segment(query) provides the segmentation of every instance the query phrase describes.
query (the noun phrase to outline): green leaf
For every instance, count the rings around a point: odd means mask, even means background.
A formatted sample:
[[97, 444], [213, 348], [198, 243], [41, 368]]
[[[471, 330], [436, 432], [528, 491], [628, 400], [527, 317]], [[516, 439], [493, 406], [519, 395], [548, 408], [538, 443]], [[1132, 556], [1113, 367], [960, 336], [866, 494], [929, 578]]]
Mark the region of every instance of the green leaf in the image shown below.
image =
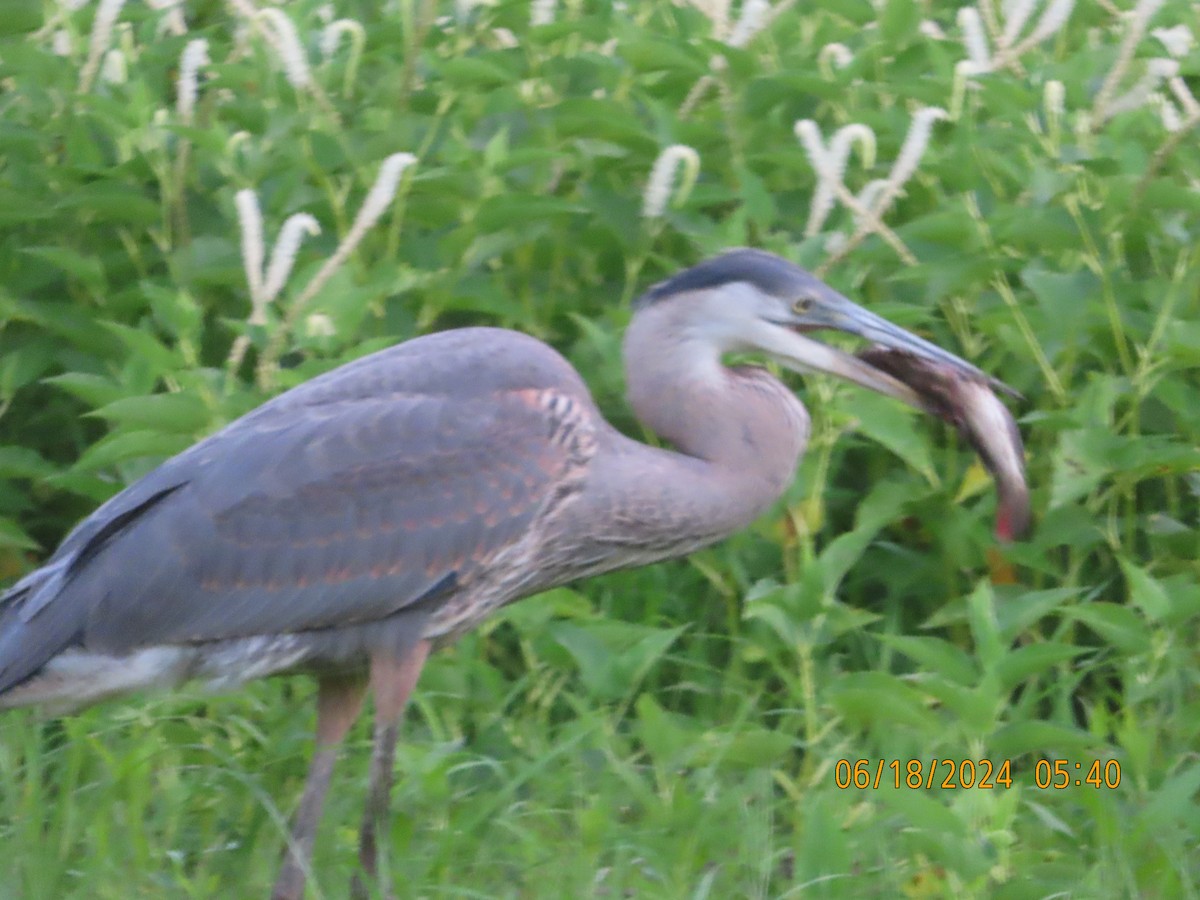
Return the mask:
[[618, 147], [646, 154], [653, 162], [653, 155], [659, 150], [657, 142], [646, 131], [636, 115], [626, 106], [595, 98], [572, 97], [566, 99], [556, 108], [555, 121], [556, 130], [562, 136], [606, 141]]
[[881, 723], [890, 723], [931, 731], [938, 727], [920, 692], [893, 675], [880, 672], [858, 672], [844, 675], [831, 684], [829, 690], [829, 703], [853, 725], [859, 727], [877, 727]]
[[638, 36], [622, 42], [620, 46], [621, 56], [634, 68], [641, 71], [677, 70], [697, 79], [706, 73], [706, 64], [695, 52], [685, 44], [677, 41], [645, 36]]
[[1001, 638], [994, 594], [989, 581], [981, 579], [967, 600], [968, 620], [977, 651], [985, 672], [992, 673], [998, 663], [1005, 655], [1006, 645]]
[[883, 480], [874, 485], [868, 495], [860, 502], [856, 512], [856, 521], [853, 530], [835, 537], [821, 554], [818, 560], [826, 591], [833, 592], [852, 567], [860, 558], [882, 528], [894, 521], [900, 514], [904, 506], [912, 500], [912, 486], [893, 481]]
[[169, 347], [147, 331], [116, 322], [102, 321], [101, 326], [116, 336], [134, 355], [137, 361], [148, 365], [156, 375], [165, 375], [184, 367], [184, 362], [176, 349]]
[[879, 19], [880, 32], [884, 41], [893, 46], [902, 44], [904, 40], [913, 34], [921, 18], [921, 12], [914, 0], [887, 0]]
[[0, 477], [11, 478], [45, 478], [56, 472], [57, 468], [54, 464], [43, 458], [37, 451], [26, 447], [6, 445], [0, 447]]
[[588, 210], [586, 206], [555, 196], [503, 195], [487, 198], [480, 207], [475, 223], [482, 232], [489, 232], [506, 230], [528, 223], [542, 224], [545, 220], [586, 214]]
[[1170, 616], [1172, 603], [1163, 586], [1143, 569], [1122, 555], [1118, 560], [1125, 577], [1131, 599], [1151, 621], [1160, 621]]
[[483, 87], [498, 87], [515, 81], [519, 76], [506, 68], [491, 61], [475, 57], [459, 57], [442, 62], [438, 67], [438, 71], [448, 86], [464, 89], [477, 89]]
[[105, 437], [91, 446], [72, 467], [74, 472], [87, 472], [109, 468], [118, 463], [139, 459], [163, 460], [187, 448], [194, 441], [187, 435], [167, 434], [157, 430], [141, 430], [137, 431], [124, 431]]
[[617, 622], [596, 621], [586, 625], [563, 622], [555, 622], [549, 630], [555, 640], [571, 654], [579, 668], [581, 680], [593, 695], [602, 700], [617, 700], [632, 694], [650, 669], [683, 632], [686, 626], [669, 629], [660, 629]]
[[[893, 780], [891, 788], [879, 794], [880, 800], [903, 817], [908, 827], [930, 832], [957, 836], [963, 833], [968, 826], [956, 814], [933, 795], [925, 791], [908, 788], [903, 782], [900, 790], [895, 790]], [[922, 777], [926, 778], [931, 774], [928, 762], [923, 761]], [[932, 773], [936, 787], [944, 777], [935, 769]]]
[[41, 550], [40, 544], [29, 535], [16, 523], [8, 518], [0, 517], [0, 547], [21, 550]]
[[103, 267], [97, 259], [82, 254], [75, 250], [60, 246], [24, 247], [23, 252], [48, 263], [77, 278], [90, 288], [99, 291], [103, 289], [105, 283]]
[[[997, 731], [990, 742], [989, 752], [1010, 759], [1030, 754], [1040, 757], [1052, 756], [1061, 757], [1082, 753], [1094, 748], [1098, 742], [1095, 737], [1081, 730], [1046, 721], [1026, 720], [1008, 725]], [[1014, 773], [1014, 787], [1016, 778]]]
[[[1007, 643], [1013, 642], [1032, 625], [1047, 616], [1058, 611], [1080, 596], [1081, 591], [1074, 588], [1053, 588], [1039, 591], [1025, 591], [1016, 597], [1002, 595], [996, 607], [996, 613], [1000, 626], [1002, 638]], [[931, 619], [925, 627], [931, 627], [938, 623]]]
[[138, 284], [142, 295], [149, 299], [155, 319], [173, 338], [196, 341], [201, 340], [204, 315], [201, 305], [185, 290], [172, 290], [150, 281], [142, 281]]
[[839, 410], [854, 417], [856, 430], [885, 447], [918, 472], [933, 486], [940, 482], [930, 457], [928, 435], [913, 412], [888, 397], [864, 391], [847, 392], [839, 401]]
[[1155, 834], [1175, 823], [1182, 825], [1194, 836], [1198, 824], [1197, 809], [1197, 796], [1200, 791], [1200, 766], [1193, 762], [1164, 781], [1152, 794], [1138, 812], [1136, 820], [1139, 831]]
[[996, 669], [997, 676], [1004, 687], [1010, 689], [1016, 686], [1026, 679], [1037, 676], [1056, 666], [1068, 663], [1076, 657], [1088, 651], [1084, 648], [1061, 643], [1047, 642], [1015, 648], [997, 662]]
[[1029, 287], [1044, 313], [1042, 320], [1042, 340], [1052, 339], [1049, 343], [1071, 341], [1082, 329], [1088, 320], [1079, 312], [1087, 306], [1088, 299], [1099, 295], [1101, 288], [1099, 280], [1095, 274], [1084, 268], [1068, 273], [1050, 271], [1038, 266], [1030, 266], [1021, 271], [1022, 281]]
[[7, 37], [33, 31], [42, 25], [42, 4], [36, 0], [6, 0], [0, 7], [0, 37]]
[[1148, 651], [1150, 646], [1150, 633], [1141, 619], [1131, 608], [1103, 602], [1094, 602], [1066, 608], [1064, 612], [1072, 618], [1086, 625], [1111, 645], [1128, 654], [1140, 654]]
[[208, 427], [211, 420], [211, 412], [205, 403], [195, 395], [176, 392], [121, 398], [87, 414], [99, 417], [117, 425], [153, 429], [161, 432], [194, 435]]
[[0, 360], [0, 396], [11, 397], [21, 388], [35, 381], [49, 368], [57, 362], [60, 349], [50, 340], [31, 340], [25, 346], [7, 353]]
[[1003, 715], [1004, 700], [995, 678], [988, 676], [981, 677], [977, 686], [967, 686], [949, 681], [937, 675], [921, 676], [917, 684], [937, 700], [953, 715], [955, 722], [954, 729], [956, 733], [963, 733], [972, 737], [988, 735], [994, 730], [997, 720]]
[[697, 760], [714, 764], [721, 769], [752, 770], [775, 767], [790, 753], [797, 743], [797, 738], [790, 734], [744, 724], [725, 733], [711, 732], [705, 735], [704, 752], [700, 754]]
[[638, 738], [648, 750], [652, 759], [656, 764], [672, 768], [690, 764], [700, 748], [698, 744], [699, 731], [694, 720], [688, 717], [668, 712], [662, 708], [652, 694], [644, 693], [638, 697], [635, 706]]
[[488, 621], [490, 627], [503, 622], [511, 622], [523, 635], [530, 636], [544, 632], [549, 623], [557, 619], [587, 619], [595, 617], [595, 612], [587, 598], [577, 591], [564, 587], [559, 587], [525, 598], [519, 603], [506, 606]]
[[35, 324], [50, 334], [61, 338], [72, 347], [100, 356], [105, 356], [121, 348], [102, 328], [98, 328], [95, 314], [84, 310], [69, 302], [17, 300], [11, 302], [9, 314], [13, 319]]
[[120, 384], [104, 376], [81, 372], [67, 372], [62, 374], [45, 378], [46, 382], [57, 386], [94, 407], [99, 407], [120, 399], [124, 392]]
[[767, 625], [783, 645], [791, 651], [801, 643], [801, 633], [798, 622], [791, 617], [782, 607], [771, 602], [752, 602], [748, 600], [744, 606], [742, 616], [747, 621], [758, 620]]
[[856, 632], [884, 618], [881, 614], [839, 602], [834, 602], [824, 608], [825, 618], [824, 632], [828, 634], [828, 640], [822, 639], [818, 643], [825, 644], [848, 632]]
[[979, 677], [979, 671], [971, 656], [956, 646], [940, 638], [882, 634], [878, 639], [883, 643], [903, 653], [919, 665], [923, 671], [937, 674], [950, 681], [963, 685], [973, 685]]
[[159, 223], [161, 211], [158, 203], [140, 194], [136, 186], [106, 182], [97, 182], [80, 186], [58, 201], [57, 209], [84, 217], [88, 220], [97, 223], [150, 226]]
[[1076, 832], [1057, 815], [1046, 806], [1034, 800], [1025, 800], [1040, 822], [1049, 829], [1062, 835], [1073, 842], [1079, 840]]
[[1058, 449], [1055, 453], [1050, 506], [1055, 507], [1070, 504], [1091, 493], [1113, 470], [1110, 456], [1106, 453], [1109, 435], [1094, 429], [1067, 432], [1061, 435]]

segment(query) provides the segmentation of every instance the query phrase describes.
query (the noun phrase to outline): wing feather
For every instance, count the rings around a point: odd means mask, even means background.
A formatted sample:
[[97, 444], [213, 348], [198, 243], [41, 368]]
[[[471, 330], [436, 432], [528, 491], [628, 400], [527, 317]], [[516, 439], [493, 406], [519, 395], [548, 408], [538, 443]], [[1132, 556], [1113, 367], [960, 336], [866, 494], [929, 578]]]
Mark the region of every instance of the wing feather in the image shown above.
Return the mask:
[[450, 586], [469, 584], [495, 555], [532, 529], [572, 462], [570, 450], [557, 440], [552, 412], [529, 399], [548, 389], [567, 393], [594, 409], [578, 375], [551, 349], [526, 335], [472, 328], [418, 339], [350, 364], [288, 392], [179, 455], [109, 501], [68, 536], [51, 560], [0, 598], [0, 691], [24, 679], [68, 645], [119, 653], [147, 646], [303, 631], [379, 620]]
[[[429, 431], [431, 407], [449, 406], [445, 397], [347, 403], [336, 417], [295, 425], [247, 441], [228, 465], [216, 461], [128, 531], [91, 565], [86, 589], [103, 592], [87, 623], [85, 644], [109, 650], [127, 650], [132, 644], [192, 642], [347, 625], [385, 618], [451, 575], [461, 583], [485, 565], [489, 556], [517, 540], [533, 523], [552, 491], [556, 468], [564, 462], [549, 438], [541, 413], [511, 394], [456, 402], [438, 414], [436, 432]], [[159, 561], [148, 578], [142, 561], [150, 548]], [[231, 487], [245, 471], [270, 475]]]

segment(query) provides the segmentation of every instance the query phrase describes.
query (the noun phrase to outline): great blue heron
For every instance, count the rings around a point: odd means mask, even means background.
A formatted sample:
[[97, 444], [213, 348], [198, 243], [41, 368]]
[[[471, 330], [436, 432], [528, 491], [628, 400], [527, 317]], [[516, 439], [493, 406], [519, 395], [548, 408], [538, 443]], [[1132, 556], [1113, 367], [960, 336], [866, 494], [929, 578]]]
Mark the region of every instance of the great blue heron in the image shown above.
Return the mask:
[[[676, 449], [659, 449], [627, 438], [602, 419], [582, 379], [558, 353], [528, 335], [492, 328], [466, 328], [421, 337], [355, 361], [284, 393], [177, 456], [113, 497], [72, 531], [49, 561], [0, 596], [0, 706], [36, 704], [79, 706], [118, 693], [200, 679], [221, 688], [271, 674], [305, 672], [317, 676], [317, 745], [273, 896], [297, 898], [303, 893], [320, 813], [339, 745], [370, 688], [375, 702], [374, 747], [360, 838], [362, 868], [375, 872], [377, 831], [387, 811], [399, 719], [428, 654], [506, 603], [577, 578], [686, 554], [744, 527], [779, 498], [792, 479], [809, 433], [809, 415], [795, 396], [764, 368], [723, 365], [722, 354], [755, 350], [791, 369], [835, 375], [947, 417], [959, 400], [935, 402], [904, 382], [903, 372], [918, 368], [934, 384], [995, 384], [971, 365], [851, 303], [810, 274], [775, 255], [742, 248], [703, 262], [654, 287], [639, 299], [623, 342], [629, 399], [639, 419]], [[875, 342], [876, 364], [812, 340], [808, 331], [837, 329]], [[1014, 464], [1008, 437], [985, 436]]]

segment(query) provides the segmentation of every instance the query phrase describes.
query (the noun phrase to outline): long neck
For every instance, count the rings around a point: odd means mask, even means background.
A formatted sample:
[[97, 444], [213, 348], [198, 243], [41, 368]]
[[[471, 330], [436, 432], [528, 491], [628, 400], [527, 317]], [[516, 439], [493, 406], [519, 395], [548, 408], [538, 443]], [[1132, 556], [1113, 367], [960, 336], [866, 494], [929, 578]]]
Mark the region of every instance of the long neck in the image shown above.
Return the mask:
[[605, 476], [619, 520], [626, 522], [634, 540], [642, 539], [672, 555], [718, 540], [752, 521], [782, 494], [792, 479], [808, 437], [809, 419], [802, 405], [787, 388], [761, 368], [725, 368], [711, 336], [688, 333], [686, 320], [674, 321], [672, 311], [649, 309], [638, 313], [625, 335], [625, 359], [630, 403], [641, 422], [675, 446], [675, 453], [624, 440], [612, 448]]

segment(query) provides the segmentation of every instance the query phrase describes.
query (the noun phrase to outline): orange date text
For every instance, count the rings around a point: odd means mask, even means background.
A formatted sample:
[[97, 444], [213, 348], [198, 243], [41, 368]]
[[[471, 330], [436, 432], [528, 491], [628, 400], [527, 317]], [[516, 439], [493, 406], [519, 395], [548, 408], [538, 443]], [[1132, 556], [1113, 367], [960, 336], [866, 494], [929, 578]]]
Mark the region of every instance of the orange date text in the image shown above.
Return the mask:
[[878, 789], [882, 787], [917, 789], [991, 789], [1012, 787], [1011, 761], [1006, 759], [996, 762], [985, 758], [977, 760], [965, 759], [933, 758], [926, 760], [912, 758], [907, 760], [863, 759], [855, 760], [839, 759], [834, 766], [834, 783], [838, 789]]

